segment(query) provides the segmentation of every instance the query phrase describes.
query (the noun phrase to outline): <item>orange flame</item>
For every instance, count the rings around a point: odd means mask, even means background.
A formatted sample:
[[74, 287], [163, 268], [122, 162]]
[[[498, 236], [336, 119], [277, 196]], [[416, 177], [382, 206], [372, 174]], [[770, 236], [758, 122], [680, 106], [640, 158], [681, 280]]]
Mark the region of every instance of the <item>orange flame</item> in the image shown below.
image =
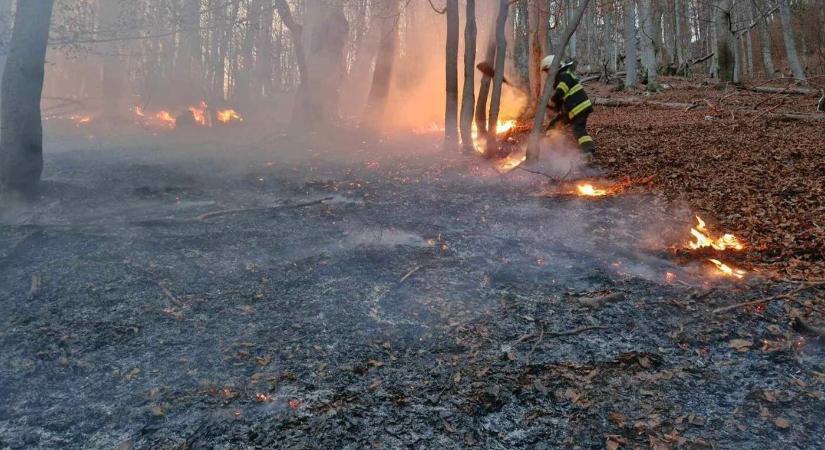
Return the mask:
[[725, 276], [734, 277], [740, 279], [742, 279], [747, 272], [743, 270], [733, 268], [727, 265], [716, 259], [709, 259], [707, 260], [714, 264], [719, 273]]
[[206, 110], [208, 106], [205, 101], [201, 101], [199, 105], [195, 106], [190, 106], [188, 109], [192, 114], [194, 118], [195, 122], [202, 126], [209, 127], [207, 119]]
[[222, 123], [228, 123], [232, 121], [236, 121], [240, 122], [244, 120], [234, 109], [226, 109], [217, 111], [217, 120]]
[[592, 184], [586, 183], [582, 183], [577, 185], [577, 189], [578, 195], [585, 196], [596, 197], [605, 196], [609, 194], [609, 190], [594, 187]]
[[691, 233], [694, 237], [695, 241], [688, 243], [688, 248], [696, 250], [702, 248], [711, 247], [714, 249], [722, 251], [730, 249], [736, 250], [740, 250], [744, 249], [744, 244], [737, 239], [733, 234], [726, 234], [715, 239], [709, 235], [705, 222], [698, 216], [696, 216], [697, 222], [697, 226], [691, 229]]

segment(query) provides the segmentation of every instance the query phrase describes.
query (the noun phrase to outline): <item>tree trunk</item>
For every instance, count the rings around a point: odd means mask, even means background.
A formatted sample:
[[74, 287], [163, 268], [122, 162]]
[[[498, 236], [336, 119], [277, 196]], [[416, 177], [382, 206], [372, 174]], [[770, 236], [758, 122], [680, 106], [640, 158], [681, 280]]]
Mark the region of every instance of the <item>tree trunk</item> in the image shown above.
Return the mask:
[[568, 25], [563, 36], [559, 46], [556, 50], [557, 55], [548, 71], [548, 75], [546, 79], [541, 98], [536, 106], [536, 112], [532, 129], [528, 140], [527, 157], [527, 161], [536, 161], [540, 157], [541, 147], [541, 138], [543, 134], [543, 125], [548, 104], [555, 90], [554, 85], [555, 78], [561, 63], [561, 56], [564, 52], [583, 15], [585, 10], [589, 4], [589, 0], [581, 0], [578, 10]]
[[41, 111], [40, 106], [44, 76], [44, 66], [51, 18], [54, 0], [27, 0], [18, 2], [9, 52], [2, 78], [2, 104], [0, 110], [0, 189], [29, 195], [35, 193], [43, 168]]
[[458, 147], [458, 123], [457, 119], [458, 111], [458, 69], [457, 65], [459, 36], [459, 9], [458, 0], [447, 0], [446, 7], [447, 32], [446, 47], [446, 65], [445, 63], [446, 73], [445, 132], [444, 139], [444, 149], [448, 151], [455, 151]]
[[615, 24], [616, 4], [610, 3], [607, 10], [604, 13], [604, 30], [603, 37], [604, 55], [602, 63], [610, 74], [617, 72], [616, 61], [617, 57], [615, 29]]
[[[285, 0], [274, 0], [274, 6], [282, 21], [289, 31], [292, 38], [292, 42], [299, 74], [299, 85], [297, 90], [300, 98], [305, 98], [308, 84], [307, 79], [307, 68], [306, 57], [303, 42], [303, 27], [295, 21], [290, 9]], [[308, 117], [311, 112], [303, 103], [299, 98], [296, 98], [293, 109], [293, 124], [302, 124]]]
[[490, 110], [488, 118], [489, 124], [489, 131], [486, 136], [488, 141], [486, 149], [488, 153], [495, 148], [496, 140], [496, 135], [495, 131], [500, 112], [500, 105], [503, 85], [507, 45], [505, 29], [507, 21], [509, 5], [509, 0], [499, 0], [499, 10], [496, 25], [496, 41], [497, 45], [495, 63], [495, 76], [493, 80], [492, 93], [490, 103]]
[[[486, 74], [481, 77], [478, 100], [476, 101], [475, 116], [475, 120], [478, 136], [486, 136], [488, 131], [487, 108], [492, 78]], [[484, 62], [493, 64], [496, 56], [497, 42], [496, 44], [495, 33], [490, 33], [486, 50]], [[495, 22], [490, 29], [495, 30]]]
[[639, 18], [641, 25], [641, 31], [640, 36], [642, 56], [641, 57], [643, 66], [647, 80], [647, 90], [658, 90], [657, 77], [657, 60], [656, 56], [655, 29], [653, 22], [653, 14], [651, 0], [639, 0]]
[[386, 10], [381, 13], [382, 20], [380, 32], [381, 36], [373, 74], [373, 78], [368, 98], [366, 112], [363, 123], [381, 123], [375, 120], [383, 117], [386, 104], [389, 95], [398, 37], [398, 25], [399, 4], [398, 0], [389, 0]]
[[[182, 96], [183, 101], [191, 103], [202, 100], [202, 93], [199, 88], [200, 84], [202, 50], [200, 36], [200, 12], [201, 5], [200, 0], [184, 0], [181, 21], [181, 36], [178, 51], [178, 56], [175, 62], [175, 88]], [[111, 0], [115, 2], [120, 2], [123, 0]]]
[[465, 43], [464, 54], [464, 80], [460, 118], [460, 127], [462, 146], [465, 151], [472, 151], [474, 144], [472, 133], [472, 123], [474, 110], [475, 94], [475, 62], [477, 31], [475, 5], [475, 0], [467, 0], [464, 39]]
[[[528, 31], [529, 49], [528, 66], [529, 92], [535, 101], [541, 94], [541, 86], [542, 80], [541, 73], [541, 61], [544, 56], [543, 45], [546, 40], [546, 31], [548, 24], [543, 22], [544, 15], [542, 13], [542, 9], [549, 9], [545, 3], [540, 0], [528, 0]], [[546, 30], [543, 36], [541, 30]]]
[[[117, 42], [106, 42], [101, 45], [102, 93], [104, 117], [108, 120], [114, 120], [123, 119], [128, 109], [126, 91], [126, 62], [118, 55], [122, 52]], [[105, 40], [111, 40], [118, 38], [118, 31], [122, 26], [122, 5], [120, 0], [101, 0], [99, 4], [99, 18], [98, 39]]]
[[624, 85], [627, 90], [635, 87], [637, 80], [637, 44], [636, 13], [634, 0], [626, 0], [624, 15], [624, 30], [625, 52], [625, 61], [626, 75]]
[[261, 0], [260, 21], [260, 26], [258, 31], [255, 45], [256, 49], [256, 59], [255, 63], [256, 73], [256, 94], [264, 98], [271, 98], [274, 92], [273, 83], [274, 66], [273, 27], [274, 11], [272, 5], [272, 0]]
[[732, 28], [732, 9], [733, 5], [732, 0], [720, 0], [715, 9], [715, 20], [717, 40], [716, 53], [718, 61], [718, 76], [720, 81], [725, 82], [735, 81], [735, 74], [736, 54], [735, 41]]
[[0, 0], [0, 76], [1, 78], [5, 64], [9, 48], [9, 42], [11, 35], [13, 18], [12, 13], [12, 0]]
[[240, 56], [240, 64], [235, 82], [235, 99], [242, 103], [249, 103], [252, 99], [253, 86], [252, 85], [255, 62], [253, 57], [255, 40], [260, 28], [261, 0], [249, 0], [247, 5], [246, 22]]
[[795, 39], [795, 35], [791, 21], [791, 14], [790, 7], [787, 0], [778, 0], [780, 11], [780, 16], [782, 27], [783, 40], [785, 46], [788, 63], [791, 71], [795, 79], [806, 83], [806, 77], [797, 53]]

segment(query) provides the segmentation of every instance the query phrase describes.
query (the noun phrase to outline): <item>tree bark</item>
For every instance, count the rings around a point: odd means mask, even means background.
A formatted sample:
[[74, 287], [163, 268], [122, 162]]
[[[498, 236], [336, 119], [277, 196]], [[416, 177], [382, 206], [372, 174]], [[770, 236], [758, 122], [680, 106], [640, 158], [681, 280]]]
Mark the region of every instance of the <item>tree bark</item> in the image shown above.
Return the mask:
[[635, 87], [637, 80], [637, 44], [636, 13], [634, 0], [626, 0], [624, 15], [624, 30], [625, 52], [625, 61], [626, 75], [624, 85], [627, 90]]
[[[200, 34], [200, 0], [184, 0], [181, 21], [181, 34], [175, 67], [175, 88], [183, 97], [183, 101], [191, 103], [202, 99], [200, 88], [201, 62], [202, 54]], [[110, 0], [118, 3], [123, 0]]]
[[[478, 98], [476, 102], [475, 115], [475, 120], [478, 136], [486, 136], [488, 131], [487, 108], [492, 78], [485, 73], [481, 78]], [[493, 64], [495, 59], [497, 46], [495, 37], [495, 33], [490, 33], [487, 45], [484, 62]], [[495, 30], [495, 22], [490, 29]]]
[[732, 27], [732, 11], [733, 5], [732, 0], [720, 0], [715, 9], [715, 20], [717, 40], [716, 53], [718, 60], [718, 76], [720, 81], [725, 82], [734, 81], [735, 75], [736, 53], [735, 42]]
[[398, 37], [399, 0], [388, 0], [387, 9], [382, 12], [381, 35], [370, 92], [368, 98], [366, 112], [363, 123], [380, 123], [373, 120], [383, 118], [386, 103], [389, 95]]
[[[751, 15], [757, 22], [763, 65], [763, 70], [766, 77], [770, 79], [775, 77], [775, 68], [771, 52], [771, 40], [768, 25], [768, 15], [761, 12], [755, 0], [751, 0], [749, 4], [751, 8]], [[754, 17], [759, 13], [759, 18]]]
[[12, 0], [0, 0], [0, 78], [3, 72], [8, 53], [13, 20], [12, 11]]
[[639, 0], [639, 18], [641, 25], [641, 31], [640, 36], [642, 56], [641, 57], [643, 66], [647, 80], [647, 90], [658, 90], [657, 77], [656, 36], [653, 21], [653, 13], [651, 0]]
[[272, 6], [272, 0], [261, 0], [260, 23], [255, 45], [256, 49], [256, 59], [255, 63], [256, 75], [256, 94], [266, 98], [272, 97], [274, 92], [273, 83], [274, 65], [273, 28], [274, 10]]
[[541, 149], [540, 145], [543, 132], [543, 124], [546, 112], [546, 106], [549, 102], [555, 90], [554, 85], [555, 78], [561, 63], [561, 56], [564, 52], [583, 15], [585, 10], [589, 4], [589, 0], [581, 0], [578, 10], [568, 25], [559, 46], [556, 51], [557, 55], [548, 71], [548, 75], [546, 79], [541, 98], [536, 106], [536, 112], [532, 129], [528, 140], [527, 161], [536, 161], [540, 156]]
[[[292, 38], [292, 42], [299, 74], [299, 85], [297, 90], [300, 98], [305, 98], [308, 84], [307, 77], [307, 68], [306, 57], [303, 42], [303, 27], [296, 22], [286, 1], [287, 0], [274, 0], [274, 6], [282, 21], [289, 31]], [[309, 110], [303, 102], [296, 99], [293, 109], [293, 124], [302, 124], [307, 118]]]
[[795, 79], [802, 82], [806, 82], [806, 77], [797, 53], [795, 39], [795, 35], [791, 21], [791, 14], [788, 0], [778, 0], [780, 11], [780, 16], [782, 27], [783, 40], [785, 47], [787, 59], [792, 73]]
[[[540, 64], [544, 54], [543, 46], [546, 41], [546, 32], [548, 25], [542, 10], [548, 10], [546, 3], [539, 0], [528, 0], [528, 39], [529, 43], [528, 64], [529, 92], [533, 98], [533, 100], [537, 100], [541, 94], [542, 81]], [[541, 30], [545, 30], [543, 34]]]
[[44, 65], [54, 0], [27, 0], [18, 2], [9, 52], [2, 78], [2, 104], [0, 110], [0, 189], [29, 195], [35, 193], [42, 173], [43, 164], [42, 143], [42, 127], [40, 106], [44, 76]]
[[447, 30], [446, 49], [446, 74], [445, 132], [444, 139], [444, 149], [448, 151], [455, 151], [458, 147], [458, 123], [457, 119], [458, 113], [458, 68], [457, 63], [458, 55], [459, 33], [459, 9], [458, 0], [447, 0], [446, 9]]
[[500, 105], [503, 85], [507, 48], [505, 28], [507, 21], [509, 6], [509, 0], [499, 0], [499, 10], [496, 25], [496, 41], [497, 45], [495, 63], [495, 76], [493, 80], [492, 93], [490, 103], [490, 110], [488, 118], [489, 124], [489, 132], [486, 134], [487, 142], [486, 152], [492, 151], [496, 145], [496, 135], [495, 131], [500, 112]]
[[472, 151], [474, 144], [472, 133], [472, 126], [475, 98], [475, 61], [477, 33], [475, 5], [475, 0], [467, 0], [464, 39], [465, 43], [464, 54], [464, 80], [460, 118], [460, 127], [462, 146], [465, 151]]

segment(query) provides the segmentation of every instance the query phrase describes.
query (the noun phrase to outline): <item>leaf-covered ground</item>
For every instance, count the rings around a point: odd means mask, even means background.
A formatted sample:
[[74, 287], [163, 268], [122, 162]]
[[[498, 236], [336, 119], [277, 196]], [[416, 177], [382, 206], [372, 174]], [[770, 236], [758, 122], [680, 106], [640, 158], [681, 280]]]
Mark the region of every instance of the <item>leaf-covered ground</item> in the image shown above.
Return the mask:
[[[602, 107], [591, 118], [591, 129], [601, 149], [597, 162], [618, 177], [629, 176], [636, 178], [656, 175], [653, 191], [671, 200], [682, 200], [724, 229], [744, 238], [749, 244], [743, 263], [770, 276], [807, 279], [825, 278], [825, 121], [778, 121], [774, 115], [789, 112], [813, 113], [819, 95], [764, 94], [745, 90], [721, 89], [715, 86], [666, 80], [674, 88], [652, 95], [634, 94], [639, 98], [667, 102], [696, 103], [702, 107], [688, 111], [651, 106], [614, 108]], [[592, 85], [593, 94], [602, 97], [625, 97], [632, 94], [611, 92], [607, 87]]]

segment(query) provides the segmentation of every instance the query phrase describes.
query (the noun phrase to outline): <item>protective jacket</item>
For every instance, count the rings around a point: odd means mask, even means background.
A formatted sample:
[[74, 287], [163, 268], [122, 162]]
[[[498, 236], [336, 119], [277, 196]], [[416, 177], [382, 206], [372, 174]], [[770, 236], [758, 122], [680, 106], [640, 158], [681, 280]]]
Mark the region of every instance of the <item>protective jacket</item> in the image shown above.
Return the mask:
[[554, 104], [556, 109], [559, 113], [563, 112], [567, 114], [568, 119], [572, 121], [575, 117], [592, 112], [593, 108], [592, 103], [585, 92], [582, 85], [569, 68], [558, 71], [555, 81], [555, 91], [551, 100]]

